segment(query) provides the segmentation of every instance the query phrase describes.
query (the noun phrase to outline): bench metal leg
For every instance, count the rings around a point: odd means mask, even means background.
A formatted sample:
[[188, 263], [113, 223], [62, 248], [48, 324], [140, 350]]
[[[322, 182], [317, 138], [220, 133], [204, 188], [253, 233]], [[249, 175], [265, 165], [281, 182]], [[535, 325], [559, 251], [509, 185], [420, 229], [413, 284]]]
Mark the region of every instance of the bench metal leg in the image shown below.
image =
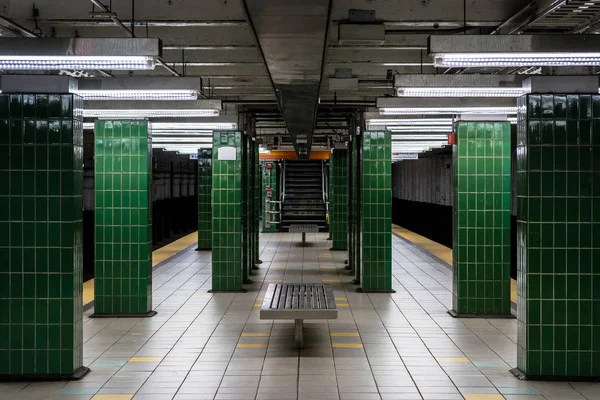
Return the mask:
[[295, 322], [295, 340], [296, 348], [302, 349], [303, 347], [303, 320], [301, 319], [296, 319]]
[[304, 232], [302, 232], [302, 246], [305, 246], [306, 238], [306, 233]]

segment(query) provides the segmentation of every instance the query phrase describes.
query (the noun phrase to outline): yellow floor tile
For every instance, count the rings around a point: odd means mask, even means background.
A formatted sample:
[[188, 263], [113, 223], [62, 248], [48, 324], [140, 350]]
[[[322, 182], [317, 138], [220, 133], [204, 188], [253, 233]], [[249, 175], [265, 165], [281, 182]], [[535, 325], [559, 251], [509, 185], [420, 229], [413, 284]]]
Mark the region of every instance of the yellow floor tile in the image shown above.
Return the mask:
[[503, 400], [506, 398], [500, 394], [466, 394], [464, 393], [462, 394], [465, 399], [466, 400]]
[[332, 343], [332, 347], [335, 348], [354, 348], [356, 349], [361, 348], [362, 350], [363, 346], [363, 345], [359, 343]]
[[466, 363], [471, 362], [469, 358], [465, 357], [441, 357], [436, 359], [438, 360], [436, 361], [443, 362], [447, 362]]
[[133, 398], [134, 394], [96, 394], [90, 399], [93, 400], [130, 400]]
[[350, 306], [346, 303], [337, 303], [336, 306], [341, 307], [347, 307]]
[[320, 267], [320, 269], [336, 269], [336, 267], [334, 266], [324, 266]]
[[335, 298], [335, 301], [347, 301], [347, 298], [343, 297], [339, 297]]
[[341, 280], [337, 279], [322, 279], [322, 283], [328, 283], [330, 284], [341, 283]]
[[358, 337], [360, 336], [359, 333], [355, 332], [331, 332], [331, 336], [334, 337]]
[[241, 337], [269, 337], [271, 333], [267, 332], [249, 332], [247, 333], [242, 333]]
[[129, 362], [158, 362], [162, 361], [163, 357], [133, 357], [129, 359]]
[[262, 301], [265, 299], [262, 297], [258, 297], [257, 296], [256, 301]]
[[262, 303], [256, 303], [255, 302], [254, 307], [261, 307]]
[[236, 348], [267, 348], [267, 344], [266, 343], [262, 344], [258, 343], [246, 343], [242, 344], [237, 344]]

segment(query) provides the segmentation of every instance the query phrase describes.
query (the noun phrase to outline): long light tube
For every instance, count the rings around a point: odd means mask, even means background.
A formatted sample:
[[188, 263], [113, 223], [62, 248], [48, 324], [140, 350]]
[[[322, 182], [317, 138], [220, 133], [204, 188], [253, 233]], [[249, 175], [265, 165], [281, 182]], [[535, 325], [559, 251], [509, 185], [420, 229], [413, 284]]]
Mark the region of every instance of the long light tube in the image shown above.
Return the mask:
[[177, 118], [182, 117], [214, 117], [219, 115], [219, 110], [207, 109], [132, 109], [128, 110], [116, 109], [83, 109], [83, 118], [130, 118], [134, 119], [151, 118], [164, 118], [173, 117]]
[[169, 130], [155, 129], [152, 126], [152, 136], [175, 136], [179, 135], [196, 136], [211, 136], [214, 131], [208, 130]]
[[2, 55], [0, 58], [0, 69], [5, 70], [47, 70], [70, 69], [82, 69], [86, 70], [93, 69], [124, 70], [151, 70], [155, 68], [155, 63], [154, 58], [143, 56], [72, 56], [14, 56]]
[[212, 137], [198, 137], [194, 138], [186, 137], [152, 137], [152, 143], [178, 143], [185, 144], [208, 143], [212, 143]]
[[533, 66], [600, 66], [600, 53], [596, 52], [584, 53], [568, 53], [560, 52], [554, 53], [550, 52], [544, 53], [520, 53], [435, 53], [434, 62], [435, 67], [469, 68], [470, 67], [510, 67]]
[[451, 124], [446, 126], [391, 126], [387, 126], [387, 130], [388, 130], [394, 133], [408, 132], [412, 133], [414, 132], [427, 133], [442, 132], [451, 133], [453, 129]]
[[421, 114], [425, 115], [438, 114], [448, 114], [446, 115], [458, 114], [517, 114], [517, 107], [487, 107], [483, 106], [481, 107], [448, 107], [426, 108], [380, 108], [379, 110], [381, 115], [414, 115]]
[[182, 122], [180, 123], [174, 123], [154, 122], [152, 125], [153, 129], [160, 130], [220, 130], [237, 129], [237, 123], [223, 122], [191, 123], [193, 122], [187, 123]]
[[402, 140], [406, 141], [417, 140], [428, 140], [447, 141], [448, 137], [448, 135], [441, 135], [437, 134], [429, 135], [423, 135], [401, 134], [392, 134], [392, 140], [394, 141], [398, 141]]
[[418, 125], [452, 125], [452, 119], [448, 118], [439, 118], [419, 119], [413, 118], [411, 119], [368, 119], [366, 124], [373, 125], [383, 125], [387, 126], [402, 125], [407, 125], [411, 126]]
[[137, 100], [141, 101], [148, 100], [174, 100], [198, 100], [198, 92], [193, 90], [167, 90], [77, 90], [75, 93], [81, 96], [85, 100]]
[[523, 88], [519, 87], [403, 87], [397, 89], [397, 96], [402, 97], [517, 97], [522, 96], [525, 92]]

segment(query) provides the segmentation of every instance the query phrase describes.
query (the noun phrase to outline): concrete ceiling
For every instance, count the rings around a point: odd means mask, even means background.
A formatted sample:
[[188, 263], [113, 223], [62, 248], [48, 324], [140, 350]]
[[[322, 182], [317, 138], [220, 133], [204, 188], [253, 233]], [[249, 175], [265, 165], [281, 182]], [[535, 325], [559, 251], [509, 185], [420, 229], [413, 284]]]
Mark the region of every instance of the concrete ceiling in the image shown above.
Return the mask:
[[[123, 0], [112, 0], [112, 10], [130, 28], [133, 13], [135, 35], [161, 38], [165, 47], [163, 60], [181, 75], [201, 77], [205, 94], [231, 102], [246, 102], [245, 108], [275, 118], [264, 123], [277, 123], [282, 134], [303, 132], [315, 125], [333, 127], [332, 136], [341, 133], [345, 121], [355, 110], [362, 110], [377, 98], [393, 94], [391, 76], [397, 73], [453, 73], [465, 71], [435, 71], [425, 50], [427, 35], [464, 33], [465, 29], [470, 33], [490, 34], [499, 27], [513, 33], [526, 31], [539, 32], [594, 32], [600, 24], [597, 6], [575, 17], [567, 8], [576, 6], [578, 1], [532, 0], [301, 0], [201, 0]], [[97, 37], [124, 37], [128, 34], [109, 20], [91, 19], [92, 2], [84, 0], [34, 0], [39, 12], [37, 23], [42, 35]], [[385, 25], [385, 41], [383, 45], [340, 45], [338, 41], [338, 25], [349, 19], [351, 9], [375, 11], [375, 21]], [[30, 30], [36, 26], [32, 16], [33, 3], [25, 0], [0, 0], [0, 16], [11, 20]], [[353, 78], [358, 78], [358, 86], [351, 90], [330, 90], [328, 81], [339, 68], [351, 69]], [[173, 76], [166, 68], [158, 67], [153, 72], [134, 72], [135, 75]], [[295, 116], [286, 112], [287, 103], [299, 108]], [[313, 115], [317, 97], [321, 102], [315, 119]]]

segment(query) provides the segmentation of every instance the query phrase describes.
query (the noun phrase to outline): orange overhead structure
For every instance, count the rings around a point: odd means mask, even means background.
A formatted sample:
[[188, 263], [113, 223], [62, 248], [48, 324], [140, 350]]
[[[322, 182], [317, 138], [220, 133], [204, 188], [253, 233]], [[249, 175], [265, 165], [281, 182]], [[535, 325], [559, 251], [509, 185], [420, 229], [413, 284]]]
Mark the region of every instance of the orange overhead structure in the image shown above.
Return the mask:
[[[297, 156], [296, 152], [292, 150], [293, 151], [272, 151], [268, 154], [260, 154], [260, 160], [296, 160]], [[330, 156], [330, 151], [312, 151], [309, 156], [310, 159], [317, 160], [328, 160]]]

